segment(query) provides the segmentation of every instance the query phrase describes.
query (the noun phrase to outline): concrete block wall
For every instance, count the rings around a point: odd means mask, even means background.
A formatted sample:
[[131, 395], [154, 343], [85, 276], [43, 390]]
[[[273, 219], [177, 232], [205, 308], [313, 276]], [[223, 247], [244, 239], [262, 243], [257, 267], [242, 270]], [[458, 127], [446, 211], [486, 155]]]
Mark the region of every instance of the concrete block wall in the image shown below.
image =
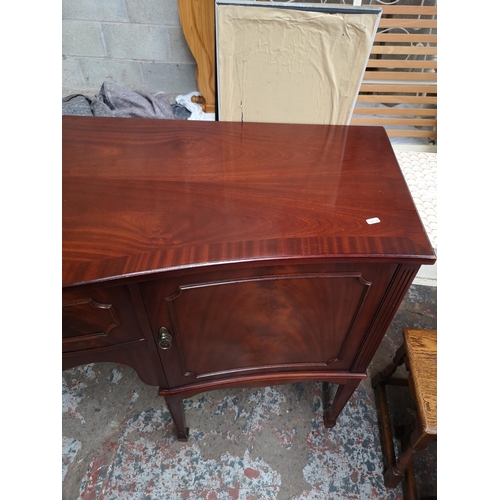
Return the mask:
[[185, 94], [197, 90], [195, 77], [196, 65], [183, 35], [178, 14], [177, 0], [62, 0], [62, 84], [63, 96], [74, 93], [83, 93], [92, 95], [98, 92], [104, 81], [110, 81], [132, 90], [143, 90], [154, 93], [160, 91], [170, 95]]

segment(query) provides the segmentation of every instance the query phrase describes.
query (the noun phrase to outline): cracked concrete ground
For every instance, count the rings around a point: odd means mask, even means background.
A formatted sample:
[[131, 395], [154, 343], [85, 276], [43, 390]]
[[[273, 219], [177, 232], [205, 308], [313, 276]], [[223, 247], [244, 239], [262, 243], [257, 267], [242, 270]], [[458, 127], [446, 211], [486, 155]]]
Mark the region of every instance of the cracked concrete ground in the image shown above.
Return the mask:
[[[86, 365], [63, 372], [62, 479], [62, 497], [67, 500], [136, 499], [291, 499], [295, 500], [330, 499], [402, 499], [402, 489], [387, 490], [383, 484], [382, 458], [374, 398], [369, 379], [389, 362], [402, 341], [403, 327], [436, 329], [436, 288], [413, 285], [401, 305], [368, 370], [369, 378], [362, 382], [342, 413], [335, 428], [325, 429], [322, 422], [322, 395], [320, 383], [302, 383], [255, 389], [228, 389], [204, 393], [184, 401], [190, 431], [188, 443], [180, 443], [173, 437], [173, 425], [163, 399], [157, 397], [157, 388], [144, 385], [130, 367], [109, 363]], [[416, 459], [415, 466], [420, 495], [436, 495], [436, 446], [431, 446]], [[401, 387], [387, 393], [394, 420], [407, 420], [411, 415], [411, 400]]]

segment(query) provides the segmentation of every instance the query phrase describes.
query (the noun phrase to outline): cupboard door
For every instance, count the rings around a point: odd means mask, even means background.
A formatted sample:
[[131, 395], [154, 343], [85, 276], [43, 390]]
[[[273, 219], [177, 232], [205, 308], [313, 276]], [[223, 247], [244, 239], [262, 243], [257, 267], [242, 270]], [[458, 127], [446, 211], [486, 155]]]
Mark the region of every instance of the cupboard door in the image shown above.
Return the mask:
[[281, 371], [286, 372], [325, 370], [348, 370], [366, 334], [395, 268], [391, 266], [368, 267], [361, 269], [345, 265], [329, 272], [313, 272], [230, 277], [212, 281], [204, 280], [202, 275], [180, 280], [176, 283], [165, 280], [144, 285], [143, 293], [153, 329], [169, 336], [160, 352], [171, 387], [217, 378]]

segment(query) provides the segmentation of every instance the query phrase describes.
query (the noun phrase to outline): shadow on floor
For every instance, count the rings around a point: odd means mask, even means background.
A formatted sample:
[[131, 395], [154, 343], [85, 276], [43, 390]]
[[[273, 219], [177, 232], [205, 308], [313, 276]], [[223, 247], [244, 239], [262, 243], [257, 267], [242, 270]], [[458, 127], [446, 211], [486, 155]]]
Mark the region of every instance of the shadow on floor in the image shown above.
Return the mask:
[[[369, 379], [362, 383], [342, 412], [334, 429], [325, 429], [322, 419], [321, 383], [302, 383], [256, 389], [231, 389], [214, 391], [196, 396], [185, 401], [190, 437], [187, 443], [177, 442], [173, 435], [173, 424], [162, 398], [157, 398], [157, 388], [144, 385], [130, 367], [108, 363], [82, 366], [63, 372], [63, 438], [62, 497], [67, 500], [114, 499], [260, 500], [264, 499], [323, 500], [330, 499], [369, 500], [402, 500], [401, 486], [389, 491], [383, 485], [383, 468], [376, 410]], [[368, 371], [369, 378], [387, 364], [402, 341], [402, 327], [436, 329], [436, 288], [413, 285], [400, 307]], [[422, 494], [436, 495], [436, 447], [431, 446], [416, 459], [415, 468]], [[388, 396], [395, 420], [411, 418], [411, 401], [401, 388], [391, 388]]]

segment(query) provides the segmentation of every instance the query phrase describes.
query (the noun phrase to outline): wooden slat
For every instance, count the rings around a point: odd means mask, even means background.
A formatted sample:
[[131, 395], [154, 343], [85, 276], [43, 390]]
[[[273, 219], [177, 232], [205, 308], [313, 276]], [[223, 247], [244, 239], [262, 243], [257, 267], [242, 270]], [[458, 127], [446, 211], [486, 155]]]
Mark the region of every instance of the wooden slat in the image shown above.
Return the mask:
[[379, 42], [406, 43], [437, 43], [437, 35], [427, 34], [414, 33], [410, 34], [404, 33], [378, 33], [375, 38], [375, 43]]
[[379, 28], [387, 28], [391, 27], [406, 28], [437, 28], [437, 21], [434, 19], [420, 19], [398, 18], [386, 18], [382, 17], [379, 24]]
[[415, 6], [393, 5], [376, 5], [382, 8], [383, 12], [383, 15], [391, 14], [392, 15], [437, 15], [437, 6]]
[[414, 46], [401, 46], [383, 45], [385, 46], [378, 45], [374, 45], [371, 50], [371, 54], [389, 54], [394, 55], [398, 54], [407, 55], [437, 55], [437, 47], [427, 46], [422, 47]]
[[380, 59], [370, 58], [367, 63], [367, 67], [372, 68], [393, 68], [414, 69], [437, 69], [437, 60], [418, 60], [410, 59], [406, 60], [388, 59]]
[[[383, 15], [366, 68], [377, 68], [379, 71], [366, 70], [357, 103], [366, 103], [366, 106], [356, 106], [351, 121], [352, 125], [383, 125], [390, 137], [406, 137], [433, 138], [437, 137], [437, 109], [422, 108], [418, 105], [437, 105], [437, 71], [421, 71], [417, 70], [437, 70], [437, 59], [429, 60], [417, 56], [437, 56], [437, 35], [428, 31], [437, 28], [437, 7], [397, 5], [382, 5]], [[415, 107], [374, 107], [373, 104], [405, 104]], [[404, 28], [420, 28], [421, 32], [403, 33]], [[424, 130], [413, 127], [430, 127], [434, 130]], [[411, 95], [411, 93], [426, 94], [432, 95]], [[387, 58], [392, 55], [401, 57]], [[382, 95], [385, 93], [394, 93], [391, 95]]]
[[382, 95], [358, 95], [357, 102], [360, 103], [376, 103], [399, 104], [430, 104], [437, 105], [437, 97], [423, 96], [418, 96], [414, 95], [406, 96]]
[[435, 127], [437, 124], [437, 118], [430, 119], [418, 118], [399, 118], [373, 117], [365, 118], [356, 117], [351, 119], [351, 125], [371, 125], [375, 126], [380, 125], [384, 126], [388, 125], [407, 126]]
[[437, 72], [417, 72], [387, 71], [366, 71], [364, 75], [364, 80], [383, 80], [406, 81], [426, 81], [437, 82]]
[[[414, 137], [433, 138], [437, 137], [437, 130], [418, 130], [410, 129], [406, 130], [396, 129], [392, 129], [386, 126], [386, 131], [389, 137]], [[363, 126], [370, 126], [365, 124], [360, 124]]]
[[437, 93], [437, 86], [433, 85], [426, 85], [398, 84], [393, 85], [387, 84], [362, 84], [360, 88], [360, 92], [376, 92], [399, 93]]
[[437, 137], [437, 131], [435, 130], [424, 131], [420, 130], [403, 130], [386, 128], [386, 131], [389, 136], [396, 137], [427, 137], [432, 138]]
[[378, 107], [356, 106], [353, 112], [354, 114], [369, 115], [390, 115], [413, 116], [437, 116], [437, 109], [433, 108], [421, 108], [417, 107], [407, 108], [396, 108], [386, 107], [382, 108]]

